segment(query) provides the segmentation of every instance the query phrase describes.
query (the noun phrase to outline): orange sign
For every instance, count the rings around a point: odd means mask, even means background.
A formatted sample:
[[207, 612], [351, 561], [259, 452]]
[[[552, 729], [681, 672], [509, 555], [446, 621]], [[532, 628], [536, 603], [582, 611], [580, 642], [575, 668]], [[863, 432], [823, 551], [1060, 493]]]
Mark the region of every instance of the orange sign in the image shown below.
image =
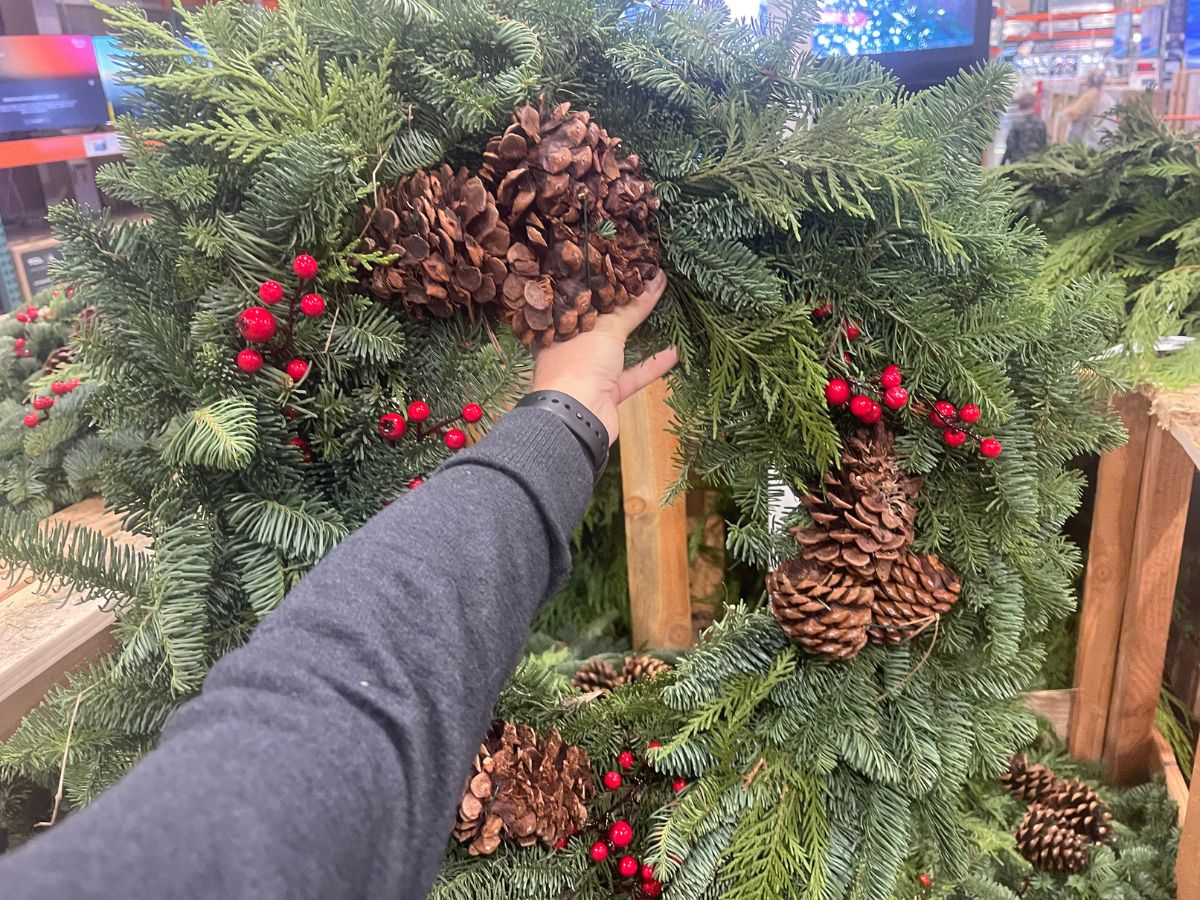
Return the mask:
[[94, 157], [117, 155], [122, 152], [118, 135], [114, 132], [97, 132], [81, 135], [68, 135], [0, 142], [0, 169], [10, 168]]

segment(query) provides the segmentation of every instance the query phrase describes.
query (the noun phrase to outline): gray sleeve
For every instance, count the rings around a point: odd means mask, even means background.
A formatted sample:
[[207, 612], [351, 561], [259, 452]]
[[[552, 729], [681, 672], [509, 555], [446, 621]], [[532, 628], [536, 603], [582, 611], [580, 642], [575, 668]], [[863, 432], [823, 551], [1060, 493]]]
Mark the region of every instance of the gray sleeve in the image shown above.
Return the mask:
[[338, 547], [306, 577], [244, 647], [226, 656], [211, 671], [200, 694], [173, 715], [157, 748], [96, 802], [0, 861], [0, 895], [9, 900], [96, 898], [424, 898], [437, 874], [468, 765], [488, 722], [496, 696], [515, 664], [533, 613], [570, 567], [569, 539], [591, 494], [592, 472], [584, 451], [564, 424], [547, 412], [521, 409], [508, 414], [479, 445], [456, 456], [423, 485], [383, 512]]

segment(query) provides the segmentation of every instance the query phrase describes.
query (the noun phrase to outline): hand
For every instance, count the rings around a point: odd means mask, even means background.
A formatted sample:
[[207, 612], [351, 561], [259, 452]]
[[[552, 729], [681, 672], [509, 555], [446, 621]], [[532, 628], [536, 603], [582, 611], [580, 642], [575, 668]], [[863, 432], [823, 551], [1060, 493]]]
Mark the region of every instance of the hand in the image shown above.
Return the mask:
[[593, 330], [579, 335], [570, 340], [535, 350], [534, 390], [555, 390], [569, 395], [585, 405], [606, 427], [611, 443], [617, 439], [619, 431], [617, 405], [668, 372], [679, 361], [676, 348], [669, 348], [628, 369], [624, 369], [624, 353], [627, 338], [648, 316], [663, 294], [667, 279], [661, 269], [655, 279], [646, 285], [644, 292], [630, 303], [609, 314], [600, 315]]

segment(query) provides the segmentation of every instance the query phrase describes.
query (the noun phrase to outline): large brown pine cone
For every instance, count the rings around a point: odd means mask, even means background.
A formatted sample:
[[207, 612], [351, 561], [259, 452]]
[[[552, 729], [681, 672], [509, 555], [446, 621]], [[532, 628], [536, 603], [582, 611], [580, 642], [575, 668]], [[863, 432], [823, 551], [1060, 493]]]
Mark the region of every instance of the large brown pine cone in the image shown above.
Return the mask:
[[615, 689], [625, 682], [625, 678], [611, 664], [602, 659], [597, 658], [586, 663], [578, 670], [572, 680], [573, 686], [584, 693], [591, 693], [596, 691], [607, 692]]
[[1020, 826], [1015, 833], [1018, 851], [1035, 866], [1050, 872], [1072, 873], [1082, 871], [1088, 864], [1088, 840], [1065, 825], [1057, 812], [1035, 803], [1029, 807]]
[[590, 761], [583, 749], [565, 744], [557, 731], [551, 729], [541, 741], [531, 727], [504, 722], [493, 726], [480, 750], [459, 807], [454, 836], [469, 847], [470, 855], [491, 855], [506, 839], [526, 848], [540, 842], [551, 849], [585, 824], [588, 818], [587, 804], [595, 794]]
[[837, 660], [847, 659], [857, 654], [867, 643], [874, 589], [851, 572], [828, 567], [816, 561], [797, 558], [786, 562], [769, 574], [766, 581], [773, 615], [793, 642], [809, 652]]
[[470, 176], [465, 168], [454, 171], [446, 164], [434, 172], [419, 171], [387, 189], [378, 188], [374, 205], [362, 207], [367, 226], [360, 249], [365, 253], [375, 250], [400, 256], [395, 262], [362, 274], [364, 286], [380, 301], [400, 300], [414, 314], [448, 318], [461, 308], [471, 314], [477, 309], [498, 306], [500, 293], [509, 271], [506, 256], [511, 246], [507, 224], [501, 221], [494, 198], [479, 178]]
[[1111, 814], [1107, 805], [1091, 787], [1076, 778], [1058, 782], [1038, 800], [1042, 805], [1057, 812], [1064, 825], [1089, 840], [1100, 843], [1106, 842], [1112, 837]]
[[823, 496], [811, 491], [800, 499], [816, 525], [792, 530], [804, 550], [802, 555], [831, 567], [847, 570], [866, 580], [889, 581], [893, 564], [903, 557], [914, 537], [916, 510], [911, 501], [919, 494], [921, 480], [903, 472], [895, 455], [893, 434], [880, 424], [871, 429], [862, 429], [847, 441], [840, 470], [826, 475]]
[[632, 682], [642, 680], [651, 680], [668, 671], [672, 668], [669, 664], [657, 658], [646, 655], [634, 655], [626, 657], [623, 673], [623, 681]]
[[1010, 761], [1008, 770], [1001, 775], [1000, 780], [1002, 785], [1009, 793], [1022, 800], [1033, 803], [1039, 803], [1055, 790], [1057, 782], [1055, 774], [1050, 768], [1040, 764], [1031, 764], [1025, 755], [1015, 755]]
[[918, 555], [908, 552], [893, 563], [888, 578], [879, 578], [875, 583], [874, 621], [870, 633], [871, 641], [878, 644], [897, 646], [910, 640], [930, 626], [957, 602], [961, 588], [959, 576], [945, 565], [936, 555]]
[[502, 220], [507, 224], [513, 240], [506, 257], [512, 273], [502, 290], [506, 317], [524, 343], [548, 344], [593, 329], [597, 316], [629, 303], [657, 273], [660, 250], [650, 220], [659, 203], [650, 181], [642, 176], [638, 156], [618, 154], [619, 138], [611, 137], [584, 112], [572, 112], [565, 102], [543, 112], [540, 105], [527, 104], [514, 113], [513, 122], [503, 134], [491, 139], [484, 154], [483, 177], [493, 185]]

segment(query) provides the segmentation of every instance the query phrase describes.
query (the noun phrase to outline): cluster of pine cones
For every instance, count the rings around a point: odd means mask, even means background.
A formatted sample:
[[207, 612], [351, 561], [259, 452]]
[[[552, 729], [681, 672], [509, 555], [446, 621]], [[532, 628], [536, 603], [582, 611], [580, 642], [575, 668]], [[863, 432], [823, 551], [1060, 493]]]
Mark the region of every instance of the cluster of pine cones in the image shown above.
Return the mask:
[[657, 273], [661, 250], [653, 233], [652, 217], [660, 204], [635, 155], [619, 155], [619, 138], [612, 137], [584, 112], [572, 112], [566, 102], [547, 110], [529, 103], [514, 113], [512, 126], [488, 143], [480, 176], [445, 166], [435, 172], [418, 172], [392, 187], [378, 190], [373, 205], [363, 207], [364, 232], [361, 250], [398, 256], [393, 263], [360, 273], [363, 286], [380, 301], [398, 300], [413, 314], [448, 318], [458, 312], [496, 314], [507, 320], [524, 343], [546, 345], [593, 329], [598, 316], [629, 303]]
[[581, 748], [566, 744], [558, 732], [550, 729], [541, 739], [530, 726], [501, 721], [494, 723], [481, 746], [460, 802], [453, 834], [475, 856], [493, 854], [505, 840], [526, 848], [539, 843], [553, 849], [587, 823], [588, 802], [596, 795], [590, 758]]
[[858, 432], [847, 441], [840, 470], [826, 475], [822, 495], [809, 491], [801, 500], [815, 525], [792, 530], [802, 551], [766, 576], [772, 612], [792, 641], [811, 653], [840, 661], [855, 656], [868, 642], [899, 646], [922, 632], [953, 606], [960, 594], [960, 578], [935, 555], [920, 555], [911, 551], [917, 514], [913, 502], [920, 490], [920, 479], [904, 474], [895, 455], [893, 434], [881, 424]]
[[1019, 852], [1036, 867], [1052, 872], [1073, 873], [1083, 870], [1088, 864], [1090, 846], [1112, 839], [1111, 812], [1095, 791], [1078, 779], [1059, 780], [1047, 766], [1029, 763], [1025, 756], [1015, 756], [1000, 781], [1008, 792], [1030, 804], [1015, 836]]
[[644, 655], [627, 655], [621, 672], [602, 658], [593, 659], [582, 666], [573, 678], [573, 685], [584, 694], [610, 692], [624, 684], [645, 680], [650, 680], [671, 669], [669, 664], [655, 657]]

